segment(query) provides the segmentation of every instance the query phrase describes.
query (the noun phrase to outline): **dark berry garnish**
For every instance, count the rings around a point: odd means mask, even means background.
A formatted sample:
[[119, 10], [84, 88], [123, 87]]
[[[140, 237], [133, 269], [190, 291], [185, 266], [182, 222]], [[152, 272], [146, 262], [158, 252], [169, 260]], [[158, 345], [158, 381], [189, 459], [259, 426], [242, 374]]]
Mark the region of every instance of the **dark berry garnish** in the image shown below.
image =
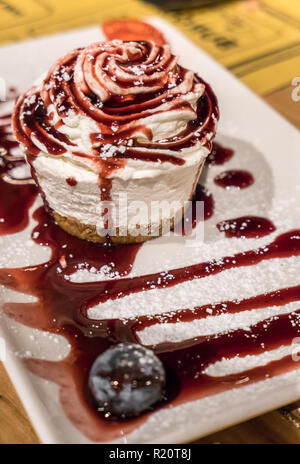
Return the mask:
[[148, 410], [156, 403], [160, 401], [164, 398], [165, 377], [165, 371], [163, 365], [154, 352], [139, 345], [133, 344], [119, 344], [107, 350], [96, 359], [91, 369], [89, 377], [89, 388], [97, 405], [98, 410], [104, 413], [106, 417], [127, 418], [137, 416], [143, 412]]

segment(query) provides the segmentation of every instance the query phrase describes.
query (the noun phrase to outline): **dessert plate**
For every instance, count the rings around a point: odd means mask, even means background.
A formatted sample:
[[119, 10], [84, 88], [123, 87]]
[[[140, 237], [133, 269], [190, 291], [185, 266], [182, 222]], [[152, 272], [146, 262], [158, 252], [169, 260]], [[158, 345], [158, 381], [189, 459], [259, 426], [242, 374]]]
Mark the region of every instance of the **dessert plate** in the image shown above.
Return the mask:
[[[43, 213], [32, 215], [42, 203], [38, 197], [30, 207], [28, 226], [20, 232], [0, 237], [1, 298], [4, 310], [1, 314], [0, 336], [4, 364], [42, 442], [47, 443], [85, 443], [109, 441], [119, 443], [178, 443], [192, 440], [298, 399], [300, 395], [298, 351], [300, 353], [299, 282], [300, 259], [299, 254], [299, 208], [300, 136], [298, 131], [263, 102], [217, 63], [166, 22], [157, 18], [147, 18], [148, 22], [162, 31], [183, 66], [195, 70], [211, 85], [219, 99], [221, 115], [217, 141], [230, 151], [217, 150], [202, 174], [200, 182], [210, 192], [205, 201], [205, 220], [196, 225], [201, 229], [202, 240], [191, 242], [185, 237], [163, 237], [143, 244], [137, 251], [129, 277], [138, 277], [135, 291], [116, 299], [92, 304], [86, 312], [95, 324], [101, 324], [101, 320], [141, 318], [152, 315], [151, 323], [142, 324], [137, 336], [143, 345], [160, 346], [166, 363], [178, 365], [185, 358], [188, 373], [172, 385], [177, 393], [176, 399], [137, 422], [106, 424], [111, 433], [96, 433], [84, 414], [84, 399], [78, 394], [79, 380], [66, 372], [69, 365], [63, 363], [70, 350], [69, 344], [62, 336], [32, 327], [35, 320], [28, 321], [28, 309], [33, 307], [37, 297], [13, 290], [10, 273], [2, 270], [38, 265], [50, 259], [50, 249], [39, 245], [30, 237], [38, 222], [42, 228]], [[61, 55], [73, 48], [105, 38], [100, 27], [84, 29], [7, 46], [0, 48], [1, 76], [10, 87], [23, 91]], [[71, 279], [73, 283], [105, 281], [111, 278], [109, 270], [104, 266], [99, 273], [80, 269]], [[193, 363], [201, 342], [202, 372], [195, 371]], [[7, 115], [11, 111], [12, 101], [1, 104], [1, 115]], [[59, 364], [62, 368], [51, 375], [51, 367]], [[196, 387], [197, 376], [201, 375], [202, 383]], [[42, 315], [31, 313], [34, 320]], [[48, 368], [41, 373], [40, 365]]]

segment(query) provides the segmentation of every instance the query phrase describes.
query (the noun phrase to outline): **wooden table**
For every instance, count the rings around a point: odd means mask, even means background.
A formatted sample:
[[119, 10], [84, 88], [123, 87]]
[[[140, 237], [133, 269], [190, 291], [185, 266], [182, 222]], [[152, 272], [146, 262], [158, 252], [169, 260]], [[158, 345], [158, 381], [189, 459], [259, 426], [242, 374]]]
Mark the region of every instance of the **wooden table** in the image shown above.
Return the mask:
[[[299, 402], [277, 411], [272, 412], [204, 438], [196, 443], [230, 443], [234, 444], [249, 443], [253, 444], [300, 443], [300, 400]], [[0, 444], [8, 443], [13, 444], [35, 444], [40, 442], [19, 399], [2, 365], [0, 365]], [[300, 129], [300, 102], [294, 102], [291, 97], [293, 87], [290, 85], [287, 86], [269, 95], [265, 96], [266, 101], [296, 126]]]

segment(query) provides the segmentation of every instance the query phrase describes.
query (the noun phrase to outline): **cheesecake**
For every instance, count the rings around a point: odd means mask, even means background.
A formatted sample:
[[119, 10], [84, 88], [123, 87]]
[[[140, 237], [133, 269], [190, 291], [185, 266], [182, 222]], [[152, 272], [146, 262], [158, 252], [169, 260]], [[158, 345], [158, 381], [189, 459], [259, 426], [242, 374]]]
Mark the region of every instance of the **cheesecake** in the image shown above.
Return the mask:
[[60, 227], [69, 233], [82, 239], [97, 242], [131, 243], [144, 241], [164, 233], [180, 220], [188, 202], [192, 197], [206, 159], [210, 153], [219, 115], [217, 100], [210, 86], [195, 73], [179, 65], [177, 57], [172, 54], [169, 45], [156, 46], [155, 42], [114, 40], [110, 42], [98, 42], [86, 47], [76, 49], [56, 61], [47, 74], [38, 79], [26, 93], [19, 98], [13, 116], [14, 134], [24, 150], [26, 159], [31, 168], [32, 176], [39, 188], [46, 208]]

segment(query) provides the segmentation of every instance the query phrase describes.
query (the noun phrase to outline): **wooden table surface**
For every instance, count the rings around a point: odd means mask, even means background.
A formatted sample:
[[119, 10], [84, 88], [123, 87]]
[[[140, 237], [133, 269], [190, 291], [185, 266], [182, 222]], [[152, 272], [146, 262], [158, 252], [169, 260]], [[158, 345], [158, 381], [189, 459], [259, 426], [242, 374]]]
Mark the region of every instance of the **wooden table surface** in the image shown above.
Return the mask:
[[[229, 443], [234, 444], [247, 443], [256, 444], [293, 443], [300, 444], [300, 400], [299, 402], [277, 411], [272, 412], [201, 439], [197, 443]], [[34, 430], [22, 405], [2, 365], [0, 365], [0, 444], [8, 443], [13, 444], [34, 444], [39, 443], [38, 437]], [[300, 101], [296, 102], [292, 100], [291, 95], [293, 88], [290, 84], [289, 85], [269, 95], [265, 96], [266, 101], [296, 126], [300, 129]]]

